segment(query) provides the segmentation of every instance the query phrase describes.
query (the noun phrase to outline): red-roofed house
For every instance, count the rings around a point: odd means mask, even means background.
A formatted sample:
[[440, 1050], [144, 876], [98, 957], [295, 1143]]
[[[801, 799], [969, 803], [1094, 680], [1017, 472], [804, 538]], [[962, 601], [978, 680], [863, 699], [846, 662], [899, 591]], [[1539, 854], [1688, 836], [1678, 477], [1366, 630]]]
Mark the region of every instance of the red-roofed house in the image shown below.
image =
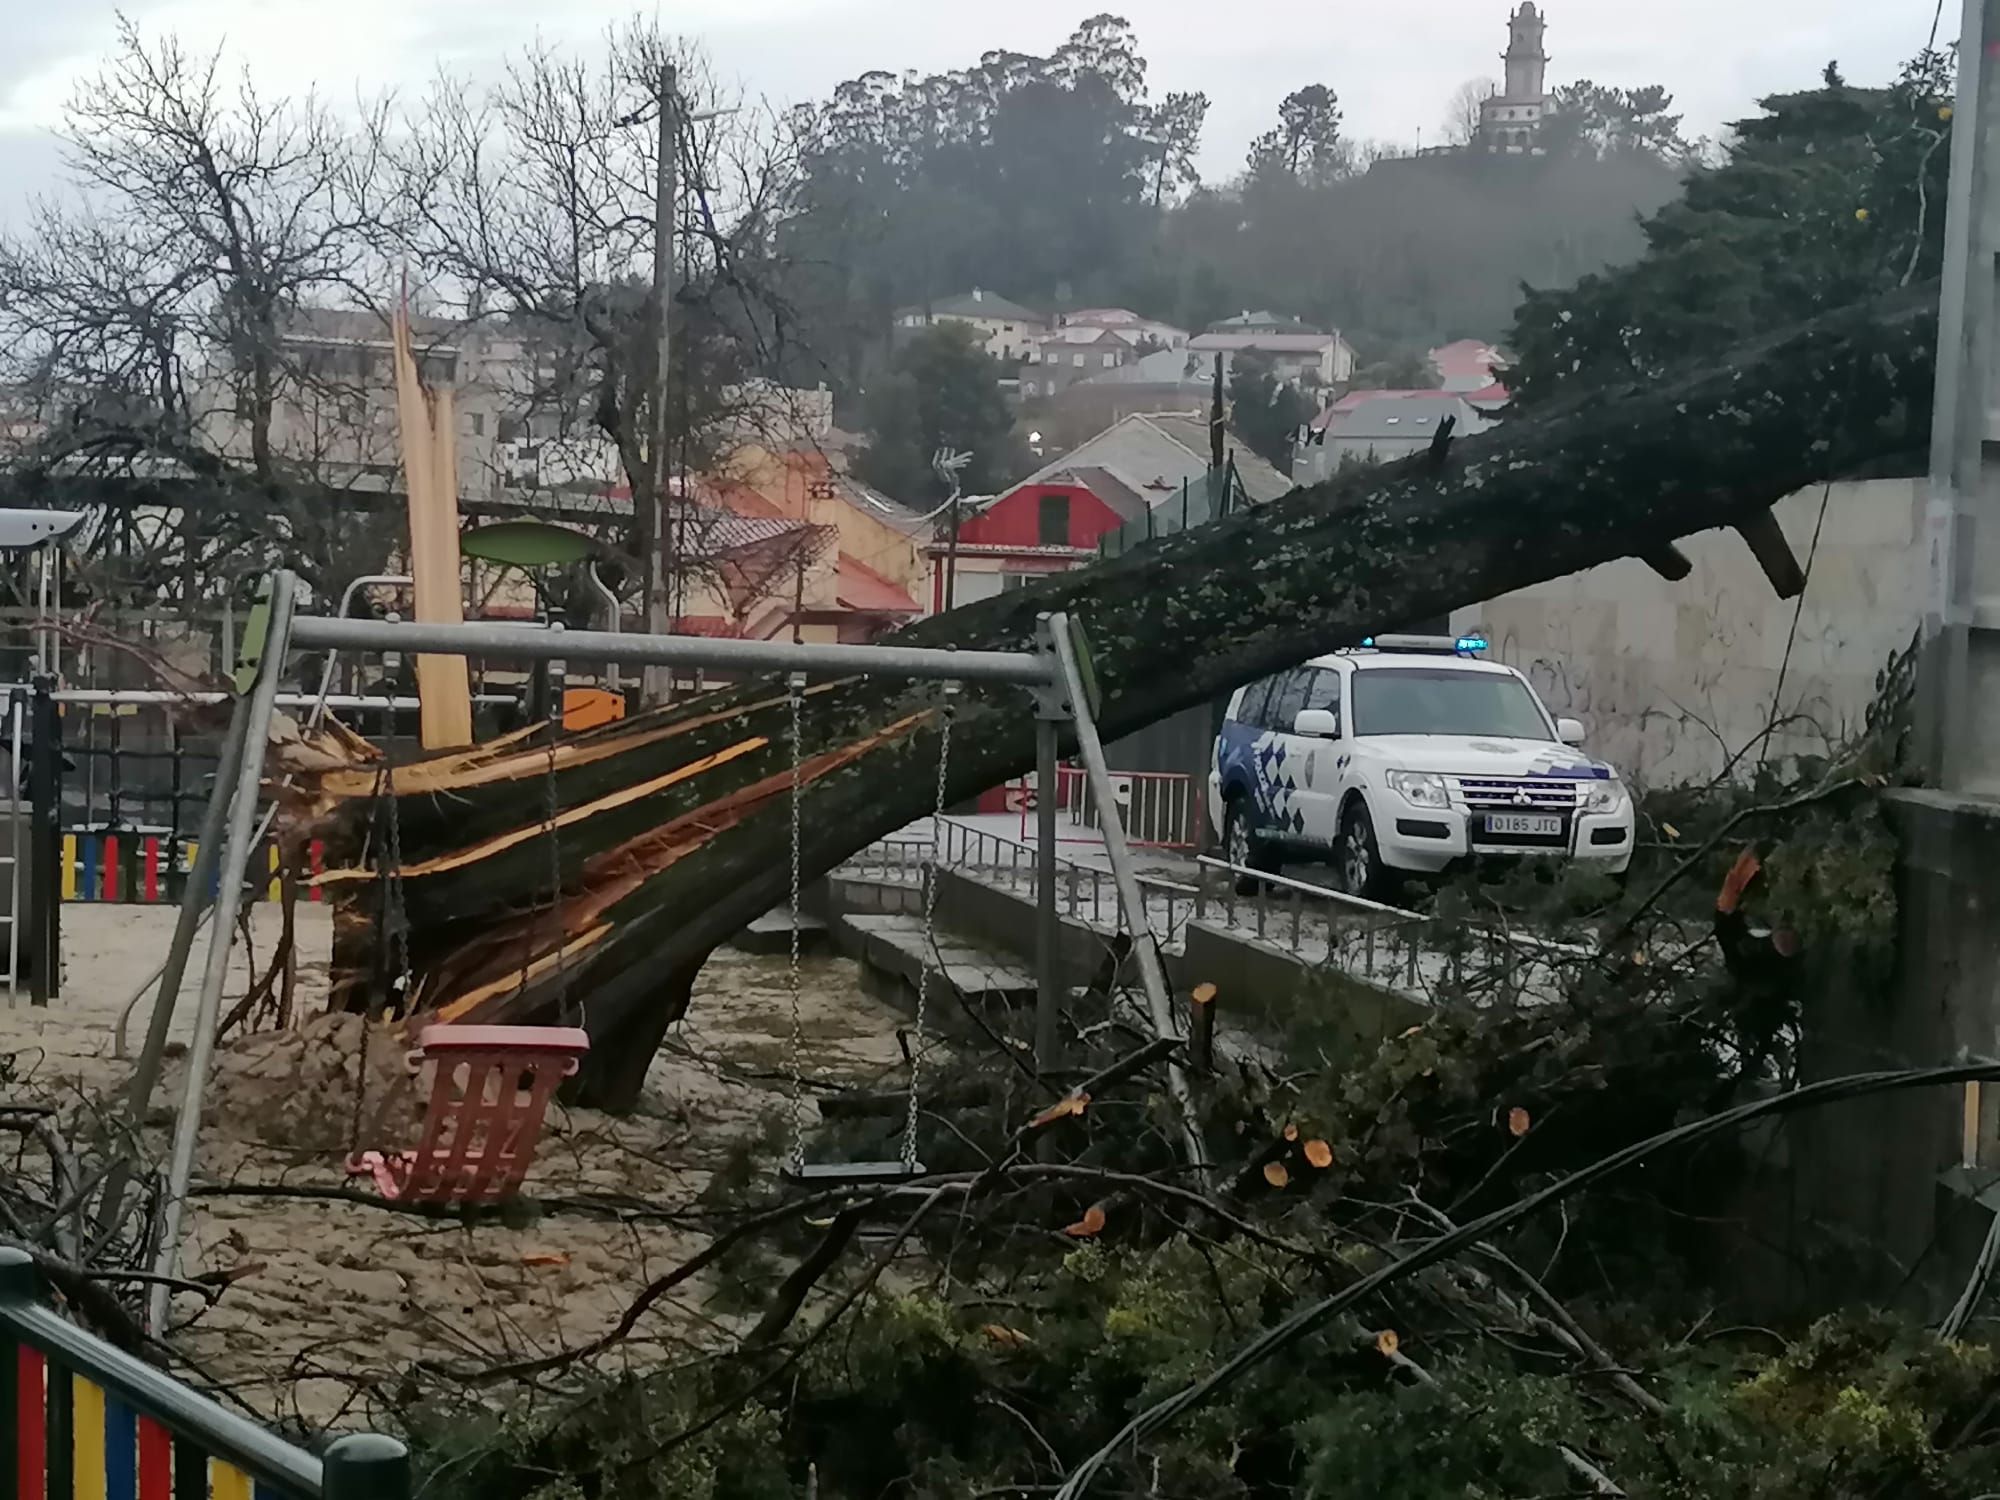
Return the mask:
[[953, 606], [974, 602], [1032, 582], [1048, 574], [1071, 570], [1095, 559], [1098, 540], [1133, 514], [1142, 514], [1146, 503], [1120, 479], [1101, 469], [1076, 471], [1058, 467], [1026, 481], [962, 517], [955, 548], [942, 541], [935, 545], [932, 610], [944, 611], [948, 586]]
[[824, 453], [813, 448], [779, 452], [751, 448], [738, 455], [734, 466], [742, 482], [756, 491], [777, 513], [831, 529], [837, 538], [831, 603], [807, 612], [811, 622], [834, 629], [833, 639], [845, 642], [867, 641], [926, 612], [921, 601], [928, 594], [929, 572], [925, 548], [930, 530], [912, 513], [848, 476]]
[[1428, 357], [1443, 390], [1460, 393], [1482, 391], [1499, 383], [1502, 375], [1511, 362], [1497, 347], [1479, 340], [1464, 339], [1430, 350]]

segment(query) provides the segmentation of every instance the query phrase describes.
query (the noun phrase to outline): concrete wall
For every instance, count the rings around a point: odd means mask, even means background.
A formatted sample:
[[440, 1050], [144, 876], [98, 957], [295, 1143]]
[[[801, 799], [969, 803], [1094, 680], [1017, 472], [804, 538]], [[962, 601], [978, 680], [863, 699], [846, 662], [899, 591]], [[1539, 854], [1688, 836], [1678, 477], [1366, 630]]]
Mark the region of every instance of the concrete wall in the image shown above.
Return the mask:
[[[1780, 713], [1810, 719], [1773, 737], [1773, 754], [1821, 753], [1860, 726], [1882, 666], [1910, 643], [1919, 622], [1924, 583], [1920, 536], [1922, 480], [1882, 480], [1817, 487], [1781, 502], [1776, 512], [1801, 564], [1814, 559], [1779, 704], [1779, 678], [1798, 602], [1777, 599], [1742, 541], [1732, 532], [1708, 532], [1680, 544], [1695, 566], [1690, 578], [1672, 584], [1635, 560], [1625, 560], [1511, 594], [1453, 615], [1455, 629], [1484, 628], [1498, 658], [1527, 672], [1555, 714], [1581, 718], [1590, 730], [1589, 748], [1649, 786], [1708, 779]], [[1816, 555], [1812, 543], [1827, 495]]]

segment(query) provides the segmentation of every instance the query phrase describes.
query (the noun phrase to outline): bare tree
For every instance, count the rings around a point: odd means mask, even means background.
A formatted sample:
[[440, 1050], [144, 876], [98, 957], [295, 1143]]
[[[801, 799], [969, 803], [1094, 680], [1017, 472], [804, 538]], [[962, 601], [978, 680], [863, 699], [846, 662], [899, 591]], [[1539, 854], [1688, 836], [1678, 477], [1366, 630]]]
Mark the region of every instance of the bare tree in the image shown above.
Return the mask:
[[1500, 84], [1489, 78], [1477, 78], [1462, 83], [1451, 96], [1444, 124], [1445, 136], [1448, 143], [1461, 146], [1470, 145], [1479, 137], [1482, 128], [1484, 104], [1499, 94]]
[[[608, 35], [600, 52], [585, 58], [538, 45], [514, 60], [497, 86], [481, 91], [442, 74], [407, 124], [398, 161], [412, 254], [467, 319], [485, 320], [521, 342], [515, 398], [533, 439], [599, 446], [610, 474], [632, 498], [659, 493], [659, 475], [708, 473], [773, 424], [774, 396], [752, 378], [773, 366], [790, 332], [790, 317], [776, 291], [773, 241], [799, 179], [799, 132], [812, 118], [727, 106], [698, 54], [674, 44], [650, 23], [636, 21]], [[670, 61], [678, 74], [679, 176], [686, 187], [677, 241], [682, 251], [671, 318], [674, 364], [662, 377], [657, 356], [660, 308], [652, 291], [660, 77]], [[658, 512], [642, 502], [621, 508], [632, 575], [673, 539], [658, 536]], [[654, 452], [658, 403], [665, 401], [670, 451]]]
[[[284, 558], [322, 586], [370, 567], [391, 534], [364, 512], [331, 496], [324, 431], [299, 435], [286, 413], [302, 389], [327, 386], [328, 370], [301, 365], [286, 335], [305, 309], [378, 297], [384, 287], [383, 105], [367, 105], [350, 121], [315, 98], [269, 97], [246, 76], [227, 81], [218, 54], [191, 56], [171, 37], [151, 43], [123, 20], [115, 53], [67, 104], [62, 132], [72, 192], [38, 205], [25, 234], [0, 245], [7, 373], [37, 415], [36, 434], [13, 459], [15, 485], [43, 493], [123, 495], [97, 533], [127, 588], [152, 598], [168, 588], [184, 597]], [[167, 500], [175, 525], [133, 506]]]

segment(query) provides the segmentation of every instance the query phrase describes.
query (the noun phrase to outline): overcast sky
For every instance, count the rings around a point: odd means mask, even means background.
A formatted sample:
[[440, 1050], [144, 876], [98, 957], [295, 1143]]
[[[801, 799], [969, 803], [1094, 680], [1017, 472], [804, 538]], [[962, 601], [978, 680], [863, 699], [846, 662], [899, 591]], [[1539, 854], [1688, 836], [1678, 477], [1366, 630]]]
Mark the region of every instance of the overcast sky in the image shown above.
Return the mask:
[[[1342, 97], [1350, 135], [1409, 143], [1438, 141], [1450, 93], [1467, 78], [1498, 75], [1512, 0], [1407, 0], [1397, 4], [1326, 0], [1013, 0], [992, 8], [934, 0], [686, 0], [659, 9], [663, 25], [704, 40], [723, 75], [778, 103], [822, 96], [839, 81], [870, 69], [939, 71], [966, 65], [992, 47], [1043, 54], [1057, 46], [1080, 18], [1109, 7], [1135, 25], [1154, 93], [1201, 88], [1212, 100], [1202, 166], [1210, 179], [1228, 175], [1287, 91], [1319, 81]], [[27, 195], [49, 185], [58, 159], [46, 132], [71, 88], [111, 43], [118, 8], [151, 33], [173, 31], [190, 43], [227, 46], [271, 86], [343, 95], [420, 82], [441, 59], [475, 74], [538, 33], [547, 40], [587, 42], [633, 8], [624, 0], [184, 0], [0, 0], [0, 222], [15, 218]], [[1934, 0], [1546, 0], [1551, 84], [1587, 77], [1602, 83], [1667, 85], [1688, 117], [1690, 134], [1707, 134], [1749, 111], [1758, 95], [1813, 84], [1830, 58], [1855, 82], [1880, 82], [1926, 41]], [[1950, 3], [1939, 42], [1949, 45], [1959, 5]]]

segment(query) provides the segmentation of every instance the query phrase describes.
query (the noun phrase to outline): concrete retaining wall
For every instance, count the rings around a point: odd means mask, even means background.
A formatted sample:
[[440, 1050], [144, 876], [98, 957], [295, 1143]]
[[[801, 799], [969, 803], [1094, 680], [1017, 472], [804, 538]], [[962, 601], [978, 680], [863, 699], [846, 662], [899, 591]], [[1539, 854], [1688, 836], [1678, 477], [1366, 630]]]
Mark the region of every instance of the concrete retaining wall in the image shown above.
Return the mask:
[[1484, 628], [1498, 658], [1527, 672], [1554, 713], [1581, 718], [1590, 730], [1589, 748], [1649, 786], [1711, 779], [1778, 714], [1804, 714], [1814, 721], [1773, 737], [1773, 754], [1820, 753], [1860, 725], [1881, 667], [1913, 639], [1923, 606], [1924, 568], [1920, 545], [1923, 480], [1882, 480], [1817, 487], [1782, 501], [1775, 511], [1802, 565], [1812, 556], [1810, 577], [1780, 701], [1779, 678], [1799, 601], [1778, 600], [1743, 542], [1732, 532], [1707, 532], [1680, 544], [1695, 566], [1690, 578], [1670, 583], [1636, 560], [1623, 560], [1501, 597], [1453, 616], [1454, 629]]

